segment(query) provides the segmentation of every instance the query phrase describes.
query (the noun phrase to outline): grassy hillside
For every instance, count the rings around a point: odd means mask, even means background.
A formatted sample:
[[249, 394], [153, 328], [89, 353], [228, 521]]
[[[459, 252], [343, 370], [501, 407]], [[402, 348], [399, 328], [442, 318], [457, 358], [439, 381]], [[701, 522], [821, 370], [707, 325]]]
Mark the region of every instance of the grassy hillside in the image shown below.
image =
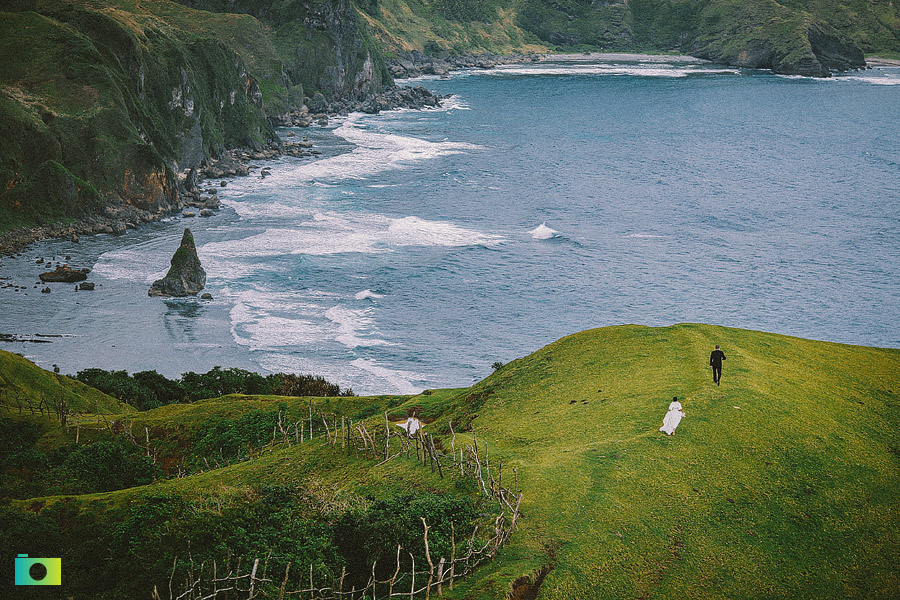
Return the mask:
[[436, 54], [444, 52], [461, 55], [488, 52], [507, 54], [547, 51], [548, 46], [533, 33], [525, 30], [517, 23], [518, 13], [515, 2], [508, 0], [498, 0], [487, 2], [477, 2], [469, 0], [440, 0], [423, 2], [402, 0], [378, 0], [373, 2], [358, 2], [360, 12], [374, 32], [384, 51], [390, 54], [415, 50]]
[[0, 148], [0, 234], [14, 228], [71, 221], [105, 213], [133, 222], [138, 218], [133, 208], [158, 214], [179, 207], [179, 175], [231, 147], [261, 147], [276, 137], [267, 119], [303, 106], [304, 97], [320, 92], [328, 98], [362, 98], [393, 83], [373, 39], [351, 3], [340, 0], [301, 5], [280, 3], [281, 13], [266, 2], [192, 2], [200, 10], [169, 0], [93, 0], [65, 4], [53, 0], [29, 0], [22, 2], [0, 1], [0, 134], [7, 141]]
[[134, 412], [134, 408], [76, 380], [46, 371], [28, 360], [16, 354], [0, 350], [0, 403], [6, 410], [25, 413], [30, 413], [29, 402], [36, 407], [42, 400], [46, 402], [57, 402], [61, 399], [65, 400], [70, 411], [77, 412], [113, 414], [123, 414]]
[[152, 212], [170, 210], [178, 204], [177, 174], [229, 146], [259, 146], [274, 135], [263, 114], [256, 74], [250, 74], [237, 51], [253, 57], [253, 64], [263, 76], [273, 70], [272, 51], [256, 33], [254, 18], [215, 17], [160, 0], [139, 3], [113, 0], [65, 4], [36, 0], [24, 3], [0, 3], [0, 37], [0, 132], [7, 141], [0, 149], [0, 232], [21, 225], [42, 224], [83, 217], [125, 205]]
[[682, 52], [728, 64], [772, 69], [776, 72], [826, 76], [830, 70], [863, 66], [863, 52], [900, 52], [900, 17], [891, 1], [863, 2], [852, 0], [795, 0], [784, 3], [767, 0], [634, 0], [630, 2], [601, 2], [532, 0], [479, 2], [440, 0], [380, 0], [358, 3], [382, 43], [388, 50], [423, 50], [432, 54], [461, 54], [488, 51], [502, 53], [539, 51], [543, 48], [570, 51], [602, 49], [608, 51]]
[[[248, 426], [269, 437], [273, 423], [260, 418], [278, 411], [286, 421], [303, 418], [312, 402], [326, 412], [383, 427], [384, 411], [399, 419], [415, 406], [445, 449], [473, 442], [472, 429], [493, 466], [502, 461], [504, 483], [515, 477], [524, 494], [521, 526], [495, 560], [443, 593], [450, 598], [880, 598], [900, 596], [900, 579], [894, 558], [900, 546], [900, 436], [895, 422], [900, 399], [900, 350], [857, 347], [705, 325], [684, 324], [657, 329], [632, 325], [591, 330], [570, 336], [503, 367], [473, 388], [435, 391], [416, 396], [314, 399], [259, 396], [233, 396], [159, 408], [128, 417], [136, 432], [147, 428], [159, 457], [212, 456], [217, 444], [247, 444]], [[446, 528], [451, 514], [471, 525], [479, 494], [468, 479], [439, 476], [403, 456], [383, 464], [323, 443], [320, 437], [288, 448], [250, 453], [234, 464], [140, 487], [102, 493], [15, 501], [0, 517], [9, 534], [47, 530], [43, 542], [23, 551], [59, 556], [98, 578], [105, 590], [134, 593], [171, 567], [171, 556], [186, 553], [183, 540], [192, 538], [195, 557], [212, 557], [228, 548], [248, 559], [273, 549], [302, 561], [315, 561], [317, 577], [355, 560], [345, 541], [352, 532], [352, 547], [368, 547], [366, 559], [397, 545], [359, 524], [376, 519], [409, 519], [419, 509]], [[66, 527], [77, 544], [103, 543], [117, 550], [122, 569], [94, 565], [59, 535]], [[684, 404], [686, 415], [672, 438], [657, 431], [673, 395]], [[715, 343], [727, 354], [721, 387], [713, 385], [706, 361]], [[136, 580], [125, 577], [129, 564], [157, 556]], [[384, 524], [398, 534], [413, 527], [408, 525]], [[308, 540], [287, 551], [283, 540]], [[93, 587], [81, 580], [77, 598]], [[111, 519], [123, 526], [108, 530]]]
[[[568, 337], [504, 368], [468, 392], [491, 390], [473, 425], [507, 466], [516, 466], [525, 494], [523, 530], [488, 574], [468, 589], [477, 596], [501, 598], [512, 576], [549, 568], [538, 598], [785, 598], [891, 598], [900, 595], [900, 580], [895, 561], [900, 541], [900, 432], [895, 424], [900, 401], [900, 352], [817, 342], [764, 333], [697, 325], [681, 325], [665, 328], [626, 326], [594, 330]], [[683, 402], [686, 415], [672, 438], [657, 431], [673, 395]], [[721, 388], [713, 385], [706, 362], [716, 342], [727, 354]]]

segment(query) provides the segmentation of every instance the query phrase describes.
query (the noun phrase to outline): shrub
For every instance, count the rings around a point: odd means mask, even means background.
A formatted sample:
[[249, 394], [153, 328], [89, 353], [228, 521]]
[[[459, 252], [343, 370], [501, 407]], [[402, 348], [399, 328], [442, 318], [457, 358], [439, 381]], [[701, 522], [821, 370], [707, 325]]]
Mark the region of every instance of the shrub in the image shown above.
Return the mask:
[[141, 449], [123, 438], [118, 437], [75, 448], [62, 463], [62, 468], [72, 474], [84, 488], [83, 493], [111, 491], [151, 483], [160, 473], [159, 467], [143, 454]]

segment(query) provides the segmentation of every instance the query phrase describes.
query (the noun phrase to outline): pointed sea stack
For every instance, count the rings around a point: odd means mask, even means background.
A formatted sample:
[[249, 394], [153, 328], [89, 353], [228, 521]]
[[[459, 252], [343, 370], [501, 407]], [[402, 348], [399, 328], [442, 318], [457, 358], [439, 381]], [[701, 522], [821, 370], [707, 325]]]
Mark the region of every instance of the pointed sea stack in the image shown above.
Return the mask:
[[149, 296], [164, 296], [183, 297], [196, 294], [203, 289], [206, 279], [206, 274], [200, 263], [191, 231], [186, 228], [180, 246], [176, 251], [171, 260], [171, 266], [165, 277], [154, 282], [148, 292]]

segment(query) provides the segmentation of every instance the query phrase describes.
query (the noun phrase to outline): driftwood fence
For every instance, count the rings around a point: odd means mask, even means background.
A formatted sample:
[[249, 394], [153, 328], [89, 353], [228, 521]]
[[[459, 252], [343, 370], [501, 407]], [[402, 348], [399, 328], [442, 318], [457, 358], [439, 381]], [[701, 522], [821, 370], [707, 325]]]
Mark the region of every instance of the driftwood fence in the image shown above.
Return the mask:
[[16, 411], [20, 414], [26, 411], [33, 415], [52, 415], [60, 420], [60, 424], [64, 426], [70, 413], [67, 401], [63, 395], [53, 398], [41, 391], [40, 397], [36, 399], [30, 398], [24, 393], [13, 387], [2, 387], [0, 391], [0, 406], [4, 407], [10, 412]]
[[[196, 564], [188, 562], [186, 574], [175, 583], [178, 562], [176, 558], [167, 590], [154, 589], [152, 600], [228, 600], [266, 598], [301, 600], [366, 600], [442, 596], [445, 588], [453, 589], [454, 581], [469, 574], [479, 565], [494, 558], [499, 549], [507, 543], [521, 516], [522, 491], [518, 487], [517, 471], [513, 469], [513, 489], [502, 485], [502, 460], [491, 464], [485, 444], [479, 446], [476, 434], [472, 433], [472, 442], [456, 447], [456, 435], [451, 426], [450, 448], [447, 454], [443, 443], [421, 429], [411, 436], [391, 422], [385, 412], [383, 426], [335, 416], [318, 413], [310, 408], [309, 416], [302, 421], [289, 422], [280, 415], [268, 447], [272, 449], [311, 439], [319, 439], [326, 445], [376, 461], [375, 467], [400, 457], [415, 460], [441, 477], [466, 477], [474, 479], [481, 493], [498, 503], [499, 513], [491, 521], [477, 525], [463, 543], [457, 543], [454, 527], [451, 522], [451, 553], [449, 557], [432, 557], [428, 538], [430, 527], [422, 517], [426, 563], [417, 565], [413, 554], [397, 546], [394, 572], [390, 578], [380, 579], [376, 576], [377, 562], [373, 564], [365, 587], [346, 589], [347, 573], [344, 569], [339, 577], [315, 579], [313, 566], [287, 565], [283, 573], [270, 573], [268, 567], [269, 558], [256, 559], [250, 564]], [[408, 570], [401, 568], [407, 554], [410, 560]]]
[[[226, 561], [221, 570], [217, 563], [197, 565], [188, 560], [185, 578], [175, 581], [178, 564], [176, 557], [167, 589], [154, 588], [152, 600], [230, 600], [264, 598], [303, 600], [374, 600], [378, 598], [429, 598], [433, 594], [441, 596], [446, 585], [453, 589], [454, 581], [470, 573], [479, 565], [493, 558], [508, 541], [521, 516], [522, 492], [519, 488], [517, 470], [513, 469], [513, 488], [503, 486], [503, 463], [497, 460], [492, 466], [486, 443], [479, 446], [476, 433], [472, 432], [472, 444], [464, 443], [457, 447], [456, 435], [450, 422], [449, 454], [444, 442], [421, 429], [411, 436], [391, 422], [385, 411], [383, 425], [373, 424], [373, 419], [354, 421], [344, 416], [321, 413], [311, 402], [304, 418], [289, 420], [285, 411], [280, 410], [269, 443], [251, 453], [257, 455], [315, 439], [332, 448], [375, 461], [379, 466], [400, 457], [413, 459], [441, 477], [467, 477], [475, 481], [482, 494], [498, 503], [499, 513], [491, 522], [478, 525], [459, 549], [452, 528], [450, 557], [433, 558], [428, 541], [429, 525], [422, 519], [426, 563], [416, 566], [414, 556], [408, 552], [412, 566], [408, 572], [401, 570], [402, 547], [397, 547], [395, 572], [389, 579], [378, 579], [374, 562], [366, 587], [345, 589], [346, 570], [333, 581], [315, 581], [312, 564], [307, 579], [303, 565], [293, 571], [288, 563], [283, 575], [267, 573], [268, 560], [255, 559], [251, 565]], [[65, 428], [75, 428], [76, 444], [82, 429], [107, 430], [112, 434], [125, 436], [155, 460], [156, 456], [148, 427], [136, 435], [131, 415], [123, 415], [111, 420], [102, 414], [71, 412], [64, 398], [53, 399], [43, 396], [38, 400], [29, 399], [12, 388], [5, 388], [0, 403], [10, 411], [55, 415]], [[187, 471], [180, 469], [179, 476], [188, 475]]]

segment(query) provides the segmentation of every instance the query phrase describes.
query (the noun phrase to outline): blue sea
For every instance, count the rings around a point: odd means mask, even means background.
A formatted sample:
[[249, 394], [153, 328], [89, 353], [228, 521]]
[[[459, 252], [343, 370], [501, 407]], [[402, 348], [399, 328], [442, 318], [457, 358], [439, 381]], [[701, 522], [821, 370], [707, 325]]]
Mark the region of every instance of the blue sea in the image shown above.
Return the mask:
[[[280, 131], [286, 139], [309, 138], [323, 155], [256, 163], [251, 177], [230, 179], [219, 192], [225, 208], [211, 218], [174, 218], [125, 233], [33, 244], [18, 259], [1, 258], [0, 275], [29, 290], [0, 289], [0, 331], [50, 343], [0, 343], [1, 347], [71, 374], [88, 366], [133, 371], [153, 369], [170, 376], [217, 366], [318, 374], [360, 393], [413, 393], [426, 388], [466, 386], [489, 375], [492, 363], [521, 357], [564, 336], [589, 328], [626, 323], [660, 326], [683, 322], [702, 322], [863, 345], [900, 347], [900, 68], [883, 67], [819, 80], [663, 58], [645, 62], [566, 62], [513, 65], [414, 81], [451, 98], [440, 109], [346, 116], [321, 127]], [[149, 283], [163, 275], [185, 227], [192, 228], [213, 300], [148, 298]], [[72, 285], [53, 284], [51, 295], [37, 289], [38, 257], [91, 268], [95, 292], [75, 292]]]

